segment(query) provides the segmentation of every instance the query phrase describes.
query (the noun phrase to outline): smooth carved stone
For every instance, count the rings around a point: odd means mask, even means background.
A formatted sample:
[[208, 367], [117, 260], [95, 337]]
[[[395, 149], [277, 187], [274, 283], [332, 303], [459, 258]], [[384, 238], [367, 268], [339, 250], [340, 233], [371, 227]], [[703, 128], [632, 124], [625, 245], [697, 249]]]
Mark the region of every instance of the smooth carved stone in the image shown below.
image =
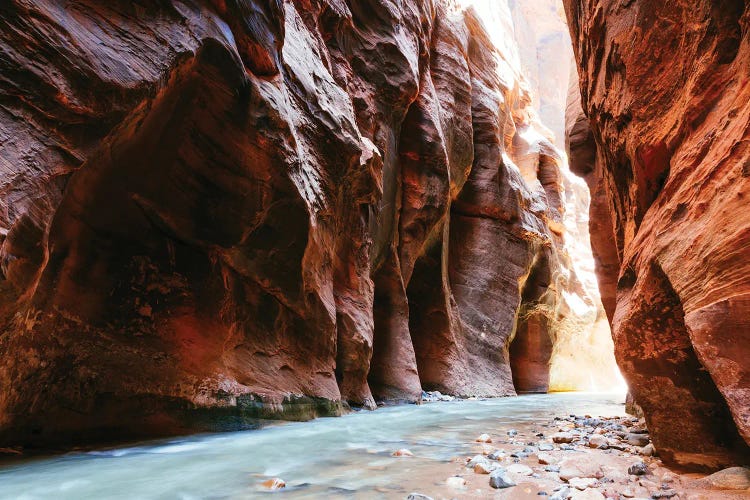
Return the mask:
[[[750, 80], [736, 76], [745, 75], [750, 39], [746, 36], [747, 2], [684, 1], [620, 0], [564, 1], [580, 79], [569, 93], [566, 121], [566, 142], [572, 170], [584, 177], [591, 191], [590, 225], [600, 292], [612, 328], [617, 360], [635, 401], [642, 411], [655, 446], [664, 462], [694, 469], [713, 469], [746, 462], [750, 454], [750, 281], [750, 249], [746, 236], [750, 230], [750, 212], [746, 209], [750, 183], [748, 152], [750, 116]], [[656, 47], [660, 56], [651, 57]]]
[[[346, 405], [374, 409], [377, 401], [418, 402], [424, 387], [441, 391], [425, 399], [513, 395], [517, 391], [545, 392], [566, 370], [559, 360], [577, 359], [600, 316], [598, 295], [570, 255], [591, 256], [575, 242], [585, 235], [586, 190], [566, 173], [564, 156], [540, 121], [518, 57], [523, 17], [534, 13], [493, 5], [502, 20], [497, 47], [475, 12], [441, 0], [322, 2], [259, 0], [125, 2], [5, 0], [0, 11], [0, 95], [0, 367], [0, 446], [56, 446], [253, 426], [258, 418], [306, 419], [343, 413]], [[732, 302], [703, 308], [693, 324], [711, 324], [726, 307], [732, 317], [743, 317], [741, 304]], [[535, 83], [547, 103], [554, 78]], [[557, 18], [554, 38], [561, 47], [563, 22]], [[611, 362], [611, 348], [595, 351]], [[564, 66], [545, 69], [565, 75]]]

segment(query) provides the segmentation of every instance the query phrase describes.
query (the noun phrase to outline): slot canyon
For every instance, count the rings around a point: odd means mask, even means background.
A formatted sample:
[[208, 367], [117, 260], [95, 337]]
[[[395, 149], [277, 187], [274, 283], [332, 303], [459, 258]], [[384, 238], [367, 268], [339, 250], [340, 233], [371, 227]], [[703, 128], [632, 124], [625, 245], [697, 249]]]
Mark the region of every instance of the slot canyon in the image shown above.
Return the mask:
[[[431, 463], [388, 475], [405, 488], [439, 474], [441, 488], [461, 480], [456, 490], [424, 489], [435, 498], [640, 498], [750, 498], [750, 212], [745, 210], [750, 184], [750, 0], [111, 0], [6, 0], [0, 4], [0, 498], [250, 498], [266, 491], [236, 492], [249, 476], [278, 477], [270, 456], [359, 447], [383, 459]], [[338, 455], [308, 474], [333, 477], [294, 485], [270, 478], [270, 488], [298, 498], [405, 498], [404, 492], [350, 479], [352, 469], [383, 475], [381, 466]], [[471, 459], [471, 467], [490, 473], [490, 487], [451, 473], [455, 455], [475, 454], [466, 446], [482, 446], [494, 462]], [[568, 477], [565, 459], [542, 457], [546, 445], [553, 454], [597, 453], [608, 464]], [[241, 469], [218, 490], [209, 488], [246, 454], [266, 465]], [[103, 456], [126, 460], [133, 474], [153, 474], [150, 484], [121, 475], [127, 466], [99, 469]], [[522, 449], [507, 457], [488, 447], [505, 441]], [[80, 469], [61, 454], [84, 449]], [[380, 435], [355, 446], [346, 433]], [[422, 450], [427, 442], [442, 443], [445, 455]], [[184, 448], [215, 450], [216, 455], [183, 455]], [[608, 476], [606, 467], [624, 467], [623, 477]], [[137, 462], [158, 455], [175, 462]]]

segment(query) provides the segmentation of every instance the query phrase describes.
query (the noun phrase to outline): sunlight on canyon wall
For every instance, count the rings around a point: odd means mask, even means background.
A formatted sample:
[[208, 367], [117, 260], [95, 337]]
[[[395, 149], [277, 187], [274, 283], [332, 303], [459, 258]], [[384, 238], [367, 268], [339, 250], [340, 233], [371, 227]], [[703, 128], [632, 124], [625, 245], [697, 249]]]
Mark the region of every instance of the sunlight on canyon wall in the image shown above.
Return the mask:
[[[542, 136], [555, 145], [560, 160], [561, 188], [563, 195], [564, 248], [568, 255], [568, 271], [581, 288], [560, 291], [563, 299], [557, 311], [542, 312], [555, 324], [548, 330], [557, 336], [551, 361], [550, 391], [582, 390], [622, 390], [626, 385], [615, 363], [610, 327], [601, 303], [589, 235], [589, 191], [584, 181], [570, 171], [565, 151], [565, 111], [571, 73], [574, 69], [572, 48], [562, 3], [558, 0], [459, 0], [460, 8], [476, 10], [486, 26], [493, 42], [506, 60], [508, 73], [503, 78], [519, 78], [524, 81], [537, 114], [528, 130], [518, 134], [529, 144], [538, 144], [534, 136]], [[543, 189], [535, 171], [524, 171], [524, 158], [512, 157], [532, 189]]]

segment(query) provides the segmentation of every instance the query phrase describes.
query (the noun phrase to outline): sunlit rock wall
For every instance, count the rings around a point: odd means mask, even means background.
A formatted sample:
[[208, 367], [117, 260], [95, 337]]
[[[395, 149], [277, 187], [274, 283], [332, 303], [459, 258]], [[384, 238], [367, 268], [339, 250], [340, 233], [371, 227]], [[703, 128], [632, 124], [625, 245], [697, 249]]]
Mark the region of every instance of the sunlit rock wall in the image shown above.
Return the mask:
[[708, 468], [747, 462], [750, 455], [750, 328], [747, 320], [750, 309], [750, 213], [747, 209], [750, 173], [750, 2], [743, 1], [565, 0], [581, 83], [569, 106], [568, 135], [572, 168], [585, 177], [597, 201], [591, 207], [592, 235], [604, 305], [612, 321], [617, 359], [637, 403], [642, 407], [657, 450], [665, 461], [685, 467]]
[[[498, 45], [506, 48], [507, 57], [521, 70], [534, 109], [533, 126], [519, 137], [531, 137], [530, 141], [553, 142], [556, 150], [553, 156], [558, 158], [559, 177], [555, 180], [559, 185], [565, 230], [563, 236], [563, 252], [567, 255], [563, 266], [570, 277], [568, 289], [562, 290], [558, 303], [571, 313], [555, 312], [556, 340], [551, 366], [551, 390], [607, 390], [623, 388], [624, 384], [615, 363], [609, 324], [600, 300], [589, 235], [589, 190], [584, 180], [570, 172], [564, 151], [565, 137], [565, 122], [569, 81], [575, 74], [572, 47], [561, 0], [533, 0], [498, 2], [476, 0], [471, 2], [489, 25]], [[523, 167], [524, 159], [517, 162], [527, 174], [526, 179], [530, 186], [535, 185], [535, 167]], [[508, 15], [512, 23], [512, 39], [508, 39]]]
[[248, 426], [258, 417], [304, 418], [341, 411], [343, 403], [373, 408], [376, 400], [417, 401], [424, 387], [464, 396], [497, 396], [549, 389], [550, 363], [576, 322], [589, 323], [595, 301], [573, 269], [565, 238], [571, 215], [561, 168], [564, 159], [539, 121], [528, 85], [522, 80], [509, 8], [499, 11], [504, 32], [488, 35], [474, 11], [441, 1], [235, 0], [178, 2], [10, 0], [0, 8], [0, 352], [0, 443], [48, 445]]

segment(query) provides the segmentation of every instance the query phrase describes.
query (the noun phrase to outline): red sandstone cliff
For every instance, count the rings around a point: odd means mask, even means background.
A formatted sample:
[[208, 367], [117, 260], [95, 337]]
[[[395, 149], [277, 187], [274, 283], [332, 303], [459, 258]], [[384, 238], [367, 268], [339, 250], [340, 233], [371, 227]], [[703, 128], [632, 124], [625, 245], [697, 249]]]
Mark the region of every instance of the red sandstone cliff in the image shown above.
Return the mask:
[[568, 137], [571, 166], [588, 181], [592, 193], [591, 230], [603, 302], [612, 322], [617, 360], [638, 403], [642, 406], [656, 447], [665, 460], [682, 465], [715, 467], [747, 456], [750, 439], [750, 271], [750, 215], [746, 201], [750, 187], [750, 3], [736, 0], [679, 2], [594, 0], [567, 1], [566, 6], [578, 64], [584, 118], [574, 94], [568, 109]]
[[246, 0], [130, 2], [12, 0], [0, 6], [0, 259], [0, 442], [45, 444], [247, 425], [249, 418], [273, 412], [296, 418], [338, 411], [340, 400], [373, 408], [376, 399], [416, 401], [423, 387], [461, 395], [498, 396], [521, 390], [546, 390], [557, 324], [574, 314], [561, 298], [564, 292], [588, 300], [565, 252], [560, 157], [546, 136], [534, 132], [534, 114], [517, 69], [494, 47], [475, 15], [435, 1]]

